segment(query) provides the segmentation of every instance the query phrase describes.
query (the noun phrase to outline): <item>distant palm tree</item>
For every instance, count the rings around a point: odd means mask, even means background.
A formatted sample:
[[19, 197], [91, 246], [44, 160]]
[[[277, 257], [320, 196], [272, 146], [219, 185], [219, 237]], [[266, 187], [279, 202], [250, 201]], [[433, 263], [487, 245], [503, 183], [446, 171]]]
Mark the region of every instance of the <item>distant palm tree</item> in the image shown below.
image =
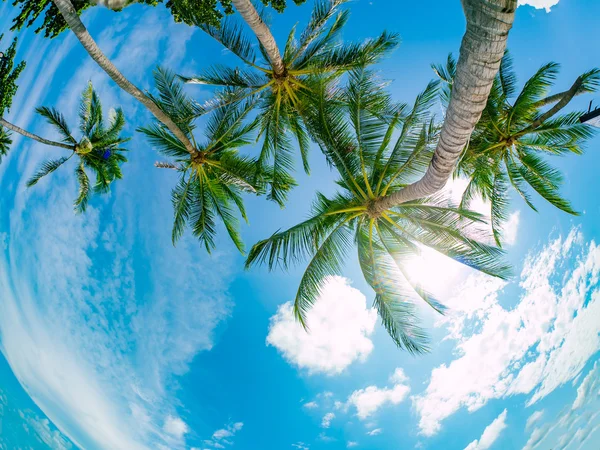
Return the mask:
[[159, 68], [155, 73], [155, 80], [160, 96], [151, 98], [177, 125], [194, 145], [195, 151], [191, 156], [181, 141], [160, 123], [140, 129], [160, 153], [173, 159], [168, 162], [155, 163], [157, 167], [177, 170], [180, 174], [179, 181], [172, 194], [172, 201], [174, 209], [174, 223], [171, 240], [175, 243], [182, 235], [187, 224], [209, 252], [215, 247], [216, 223], [217, 218], [223, 222], [230, 237], [241, 253], [244, 249], [239, 232], [239, 222], [236, 216], [236, 210], [247, 220], [242, 197], [243, 192], [257, 193], [265, 190], [261, 178], [256, 178], [256, 160], [238, 154], [237, 149], [252, 142], [257, 122], [245, 120], [256, 103], [251, 99], [221, 108], [211, 115], [207, 122], [204, 142], [197, 142], [193, 133], [195, 129], [194, 121], [205, 112], [183, 92], [182, 85], [171, 72]]
[[[14, 60], [16, 56], [17, 39], [15, 38], [9, 47], [5, 51], [1, 51], [0, 58], [0, 120], [2, 120], [5, 113], [9, 111], [18, 88], [17, 83], [18, 78], [25, 67], [26, 63], [23, 61], [15, 65]], [[12, 142], [10, 134], [0, 125], [0, 163], [2, 162], [2, 158], [6, 155]], [[0, 34], [0, 43], [4, 35]]]
[[[555, 80], [560, 66], [554, 62], [544, 65], [526, 83], [517, 96], [517, 82], [510, 55], [506, 52], [492, 88], [486, 107], [458, 165], [455, 174], [469, 178], [469, 183], [463, 197], [463, 205], [468, 206], [470, 200], [477, 195], [490, 202], [493, 233], [497, 243], [501, 243], [501, 226], [507, 217], [509, 189], [511, 185], [530, 207], [536, 210], [527, 187], [534, 189], [539, 195], [558, 208], [571, 214], [577, 214], [568, 201], [561, 196], [559, 190], [563, 177], [559, 170], [551, 166], [544, 158], [548, 155], [581, 154], [583, 145], [594, 133], [594, 128], [580, 123], [581, 111], [557, 115], [575, 95], [595, 91], [600, 85], [600, 70], [594, 69], [581, 75], [568, 91], [548, 97], [548, 92]], [[456, 70], [456, 63], [450, 54], [445, 67], [437, 65], [433, 68], [446, 84], [441, 97], [446, 103]], [[545, 112], [545, 106], [555, 104]]]
[[391, 195], [422, 175], [429, 164], [439, 137], [439, 129], [428, 113], [437, 95], [437, 83], [431, 83], [417, 98], [412, 109], [405, 105], [394, 105], [370, 72], [361, 69], [350, 72], [348, 88], [343, 91], [322, 85], [322, 89], [327, 89], [307, 111], [307, 120], [313, 136], [339, 174], [338, 184], [343, 190], [331, 198], [319, 193], [313, 205], [313, 213], [309, 219], [285, 231], [278, 232], [254, 246], [248, 256], [247, 267], [265, 262], [271, 270], [280, 264], [285, 267], [308, 258], [310, 262], [302, 276], [293, 307], [297, 318], [306, 328], [306, 315], [321, 291], [323, 280], [328, 275], [339, 274], [351, 248], [356, 245], [363, 276], [376, 293], [375, 305], [385, 327], [397, 346], [414, 354], [428, 350], [426, 334], [418, 325], [414, 300], [419, 297], [437, 311], [443, 313], [443, 305], [422, 287], [411, 280], [407, 270], [413, 256], [418, 255], [422, 246], [434, 249], [462, 263], [488, 274], [504, 278], [508, 276], [510, 269], [500, 261], [501, 250], [483, 243], [468, 225], [482, 220], [478, 214], [457, 207], [439, 195], [403, 203], [378, 212], [373, 209], [376, 200]]
[[198, 22], [198, 26], [238, 57], [244, 63], [242, 67], [213, 66], [193, 77], [182, 77], [186, 82], [217, 86], [225, 89], [214, 102], [207, 104], [208, 109], [218, 108], [224, 104], [255, 96], [260, 99], [256, 104], [259, 114], [259, 137], [264, 139], [259, 159], [259, 170], [263, 171], [266, 163], [273, 162], [270, 187], [268, 197], [283, 205], [290, 187], [289, 175], [293, 169], [293, 139], [297, 141], [305, 171], [309, 172], [308, 155], [310, 141], [305, 127], [306, 105], [314, 95], [319, 79], [323, 77], [336, 78], [358, 66], [375, 62], [398, 44], [398, 37], [394, 34], [384, 33], [376, 39], [368, 40], [360, 44], [343, 44], [339, 38], [349, 15], [348, 11], [338, 12], [338, 7], [346, 0], [321, 0], [317, 1], [310, 20], [298, 41], [295, 37], [295, 28], [290, 32], [282, 57], [268, 28], [262, 21], [251, 3], [246, 0], [234, 1], [236, 7], [252, 27], [260, 41], [261, 60], [254, 50], [252, 40], [245, 37], [243, 30], [231, 19], [225, 19], [220, 27], [214, 27]]
[[[27, 182], [27, 186], [31, 187], [38, 183], [40, 179], [52, 173], [75, 156], [78, 160], [75, 171], [79, 187], [79, 192], [74, 204], [76, 212], [80, 213], [85, 211], [92, 193], [107, 193], [113, 180], [122, 178], [120, 165], [127, 161], [123, 154], [125, 150], [119, 146], [130, 139], [121, 137], [121, 132], [126, 122], [122, 110], [117, 108], [107, 125], [104, 121], [101, 103], [93, 87], [90, 83], [83, 93], [80, 108], [79, 130], [82, 136], [78, 141], [73, 135], [67, 124], [63, 115], [53, 108], [43, 107], [37, 108], [37, 112], [49, 122], [58, 132], [62, 137], [62, 142], [55, 142], [26, 131], [0, 118], [0, 123], [5, 127], [26, 137], [47, 145], [69, 150], [71, 154], [60, 158], [45, 161], [38, 170]], [[95, 182], [92, 187], [87, 171], [90, 170], [95, 176]]]

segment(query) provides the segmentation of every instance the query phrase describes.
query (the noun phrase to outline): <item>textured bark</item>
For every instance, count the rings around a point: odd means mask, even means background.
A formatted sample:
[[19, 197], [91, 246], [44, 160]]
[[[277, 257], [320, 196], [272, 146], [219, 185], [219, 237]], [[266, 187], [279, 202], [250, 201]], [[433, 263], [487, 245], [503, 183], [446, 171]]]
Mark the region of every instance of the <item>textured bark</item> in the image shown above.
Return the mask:
[[70, 150], [75, 152], [75, 146], [49, 140], [29, 132], [9, 122], [2, 118], [0, 118], [0, 124], [6, 128], [11, 130], [23, 136], [37, 141], [46, 145], [57, 147]]
[[373, 203], [370, 208], [372, 213], [378, 214], [396, 205], [434, 194], [443, 188], [453, 172], [456, 164], [485, 108], [494, 79], [499, 69], [506, 46], [509, 31], [512, 27], [518, 0], [462, 0], [463, 7], [467, 22], [467, 27], [462, 42], [450, 100], [441, 132], [439, 141], [431, 163], [423, 177], [416, 182]]
[[275, 40], [267, 25], [262, 20], [250, 0], [231, 0], [236, 9], [253, 31], [264, 48], [269, 58], [272, 67], [276, 76], [284, 75], [285, 67]]
[[171, 119], [168, 115], [163, 112], [153, 101], [138, 88], [128, 80], [122, 74], [103, 53], [91, 36], [77, 14], [70, 0], [52, 0], [59, 10], [67, 23], [85, 49], [92, 58], [110, 77], [118, 86], [131, 95], [141, 103], [182, 142], [190, 154], [195, 154], [196, 150], [188, 138]]

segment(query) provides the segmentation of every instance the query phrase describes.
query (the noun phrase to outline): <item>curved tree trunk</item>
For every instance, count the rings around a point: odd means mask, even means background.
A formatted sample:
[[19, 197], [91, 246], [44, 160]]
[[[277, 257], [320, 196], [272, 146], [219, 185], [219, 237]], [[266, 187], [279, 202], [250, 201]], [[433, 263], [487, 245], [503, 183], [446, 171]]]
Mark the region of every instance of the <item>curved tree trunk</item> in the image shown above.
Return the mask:
[[277, 44], [271, 32], [266, 24], [262, 20], [250, 0], [231, 0], [236, 9], [253, 31], [264, 48], [268, 56], [273, 69], [276, 76], [284, 74], [285, 68]]
[[75, 146], [49, 140], [46, 139], [34, 134], [27, 131], [9, 122], [2, 118], [0, 118], [0, 124], [6, 128], [11, 130], [23, 136], [37, 141], [43, 144], [47, 145], [61, 148], [73, 151], [75, 151]]
[[449, 105], [445, 117], [438, 144], [431, 163], [423, 177], [418, 181], [373, 203], [371, 207], [371, 213], [379, 214], [389, 208], [402, 203], [431, 195], [442, 189], [452, 174], [456, 164], [485, 108], [492, 85], [499, 68], [506, 46], [509, 31], [512, 27], [518, 0], [461, 0], [467, 21], [467, 28], [463, 38]]
[[88, 53], [96, 62], [110, 77], [118, 86], [138, 100], [141, 103], [183, 143], [190, 154], [194, 154], [196, 150], [190, 141], [180, 128], [176, 125], [170, 117], [166, 114], [146, 95], [138, 88], [125, 78], [122, 74], [103, 53], [91, 36], [77, 14], [70, 0], [52, 0], [59, 10], [69, 26]]

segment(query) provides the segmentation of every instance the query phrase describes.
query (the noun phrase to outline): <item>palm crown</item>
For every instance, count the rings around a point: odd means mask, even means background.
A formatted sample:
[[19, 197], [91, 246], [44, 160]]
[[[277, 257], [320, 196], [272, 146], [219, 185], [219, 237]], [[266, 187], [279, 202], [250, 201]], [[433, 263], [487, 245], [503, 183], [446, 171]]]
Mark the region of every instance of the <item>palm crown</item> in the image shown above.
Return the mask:
[[321, 0], [317, 2], [310, 20], [298, 41], [295, 37], [295, 28], [290, 32], [282, 58], [284, 66], [283, 74], [278, 74], [271, 65], [263, 47], [259, 46], [262, 59], [256, 54], [251, 40], [245, 37], [241, 28], [230, 19], [225, 19], [220, 27], [207, 26], [201, 23], [196, 24], [222, 44], [240, 59], [244, 66], [234, 68], [214, 65], [195, 77], [182, 77], [186, 82], [223, 87], [216, 100], [205, 105], [208, 109], [216, 108], [233, 101], [256, 96], [259, 100], [256, 104], [259, 114], [259, 138], [263, 139], [257, 170], [264, 171], [267, 164], [271, 164], [271, 170], [268, 197], [283, 205], [288, 191], [292, 186], [289, 175], [293, 169], [293, 139], [297, 142], [305, 171], [309, 172], [308, 155], [310, 141], [304, 124], [307, 102], [315, 95], [319, 77], [336, 77], [362, 64], [373, 63], [397, 44], [397, 36], [384, 33], [376, 39], [366, 41], [360, 44], [342, 44], [338, 38], [348, 18], [348, 11], [337, 12], [338, 8], [345, 0]]
[[[543, 111], [548, 104], [560, 101], [559, 96], [546, 97], [558, 74], [559, 65], [555, 63], [544, 64], [525, 84], [517, 96], [517, 81], [512, 66], [510, 55], [506, 52], [495, 80], [484, 112], [456, 169], [456, 176], [465, 176], [470, 180], [463, 197], [463, 205], [467, 206], [470, 200], [477, 195], [490, 202], [492, 228], [497, 244], [501, 243], [501, 227], [507, 216], [509, 187], [512, 186], [530, 207], [536, 210], [529, 192], [531, 188], [556, 207], [571, 214], [577, 214], [568, 201], [561, 196], [559, 191], [563, 178], [559, 170], [551, 166], [546, 160], [547, 155], [581, 154], [583, 143], [593, 135], [593, 127], [580, 123], [581, 111], [556, 115], [565, 104]], [[447, 101], [456, 69], [456, 63], [450, 54], [446, 67], [434, 66], [434, 70], [447, 85], [442, 93], [443, 100]], [[577, 94], [595, 91], [600, 83], [600, 70], [594, 69], [580, 76]]]
[[187, 225], [210, 253], [215, 246], [217, 219], [222, 221], [230, 237], [238, 249], [243, 253], [243, 245], [239, 232], [239, 222], [236, 211], [247, 220], [242, 197], [243, 192], [256, 193], [264, 189], [261, 178], [255, 179], [256, 160], [238, 154], [238, 148], [251, 142], [257, 121], [244, 123], [256, 100], [249, 99], [220, 108], [211, 115], [205, 127], [206, 141], [198, 143], [194, 137], [195, 121], [205, 112], [183, 92], [183, 86], [172, 73], [159, 68], [155, 73], [155, 82], [160, 95], [152, 98], [161, 109], [169, 115], [195, 146], [195, 152], [191, 155], [182, 143], [161, 124], [157, 123], [140, 129], [160, 153], [173, 159], [164, 163], [156, 163], [157, 167], [177, 170], [180, 174], [178, 183], [171, 194], [174, 209], [173, 244], [181, 237]]
[[437, 84], [432, 82], [417, 98], [412, 108], [405, 105], [394, 105], [368, 70], [359, 69], [350, 73], [347, 90], [321, 84], [322, 93], [307, 115], [309, 130], [339, 174], [341, 191], [331, 198], [318, 193], [309, 219], [286, 231], [278, 232], [255, 245], [249, 254], [247, 266], [265, 262], [271, 269], [281, 262], [285, 266], [309, 258], [309, 262], [300, 282], [294, 306], [297, 319], [306, 327], [306, 314], [319, 294], [324, 276], [339, 273], [350, 249], [356, 245], [363, 276], [376, 293], [375, 305], [386, 329], [398, 346], [411, 352], [421, 352], [427, 349], [426, 335], [417, 323], [415, 300], [417, 296], [440, 313], [445, 308], [421, 286], [412, 281], [407, 271], [412, 257], [419, 254], [421, 246], [430, 247], [462, 263], [489, 274], [502, 277], [508, 276], [509, 268], [499, 261], [500, 250], [480, 242], [467, 226], [482, 219], [478, 214], [458, 208], [439, 195], [395, 206], [379, 214], [372, 213], [371, 206], [374, 200], [402, 188], [424, 172], [432, 156], [438, 136], [438, 128], [428, 112], [437, 94]]
[[[56, 170], [75, 156], [78, 160], [75, 170], [78, 183], [78, 195], [74, 203], [76, 212], [85, 212], [90, 197], [93, 192], [101, 194], [109, 192], [110, 185], [114, 180], [122, 178], [120, 165], [128, 160], [122, 155], [125, 150], [119, 146], [130, 139], [122, 138], [121, 133], [125, 125], [125, 119], [121, 109], [116, 109], [111, 115], [109, 123], [105, 123], [100, 99], [90, 83], [83, 93], [81, 98], [79, 120], [79, 130], [82, 137], [78, 141], [73, 135], [67, 124], [63, 115], [54, 108], [43, 107], [37, 108], [37, 112], [51, 124], [61, 136], [63, 143], [72, 146], [73, 150], [71, 154], [62, 158], [45, 161], [38, 170], [27, 182], [28, 187], [35, 185], [40, 179]], [[95, 184], [91, 185], [87, 171], [91, 171], [95, 176]]]

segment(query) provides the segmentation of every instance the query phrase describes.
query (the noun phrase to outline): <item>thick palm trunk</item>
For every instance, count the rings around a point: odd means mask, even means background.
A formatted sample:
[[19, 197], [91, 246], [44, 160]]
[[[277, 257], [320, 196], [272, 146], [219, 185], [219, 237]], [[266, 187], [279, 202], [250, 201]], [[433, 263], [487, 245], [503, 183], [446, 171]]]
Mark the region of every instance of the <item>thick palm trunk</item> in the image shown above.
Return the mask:
[[0, 124], [6, 128], [11, 130], [23, 136], [37, 141], [43, 144], [70, 150], [75, 152], [75, 146], [49, 140], [29, 132], [9, 122], [2, 118], [0, 118]]
[[461, 0], [467, 21], [467, 28], [462, 43], [450, 100], [437, 147], [430, 165], [424, 176], [418, 181], [386, 197], [376, 200], [371, 207], [372, 213], [379, 214], [390, 207], [434, 194], [443, 188], [453, 172], [456, 164], [485, 108], [492, 85], [499, 68], [506, 46], [509, 31], [512, 27], [518, 0]]
[[275, 40], [267, 25], [262, 20], [250, 0], [231, 0], [236, 9], [253, 31], [264, 48], [269, 58], [272, 67], [276, 76], [284, 75], [285, 67]]
[[162, 111], [153, 101], [138, 88], [125, 78], [122, 74], [103, 53], [91, 36], [77, 14], [70, 0], [52, 0], [61, 13], [67, 23], [88, 53], [96, 62], [110, 77], [118, 86], [138, 100], [141, 103], [183, 143], [190, 154], [194, 154], [196, 150], [188, 138], [169, 116]]

